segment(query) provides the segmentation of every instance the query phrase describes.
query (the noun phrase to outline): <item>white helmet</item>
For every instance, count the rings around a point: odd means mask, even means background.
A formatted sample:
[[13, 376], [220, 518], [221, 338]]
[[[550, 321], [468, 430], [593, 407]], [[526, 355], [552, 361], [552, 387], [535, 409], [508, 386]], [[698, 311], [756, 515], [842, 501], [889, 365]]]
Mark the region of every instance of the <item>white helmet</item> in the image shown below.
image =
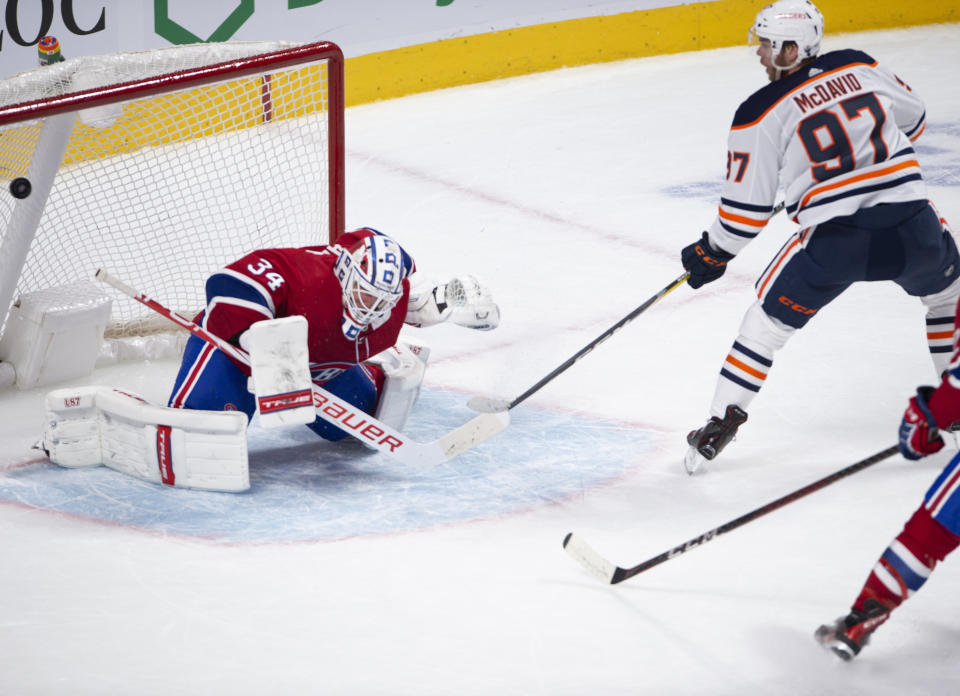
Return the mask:
[[789, 66], [779, 66], [783, 70], [792, 69], [802, 61], [814, 57], [819, 53], [821, 40], [823, 35], [824, 22], [822, 14], [814, 4], [808, 0], [778, 0], [760, 10], [748, 34], [748, 43], [755, 44], [761, 39], [769, 40], [774, 56], [779, 54], [784, 42], [791, 41], [796, 43], [799, 49], [796, 62]]
[[361, 245], [351, 252], [342, 249], [334, 269], [343, 291], [343, 304], [342, 331], [347, 338], [355, 339], [366, 326], [372, 324], [376, 327], [385, 321], [403, 293], [402, 282], [407, 273], [403, 249], [393, 240], [380, 234], [375, 234], [362, 240]]

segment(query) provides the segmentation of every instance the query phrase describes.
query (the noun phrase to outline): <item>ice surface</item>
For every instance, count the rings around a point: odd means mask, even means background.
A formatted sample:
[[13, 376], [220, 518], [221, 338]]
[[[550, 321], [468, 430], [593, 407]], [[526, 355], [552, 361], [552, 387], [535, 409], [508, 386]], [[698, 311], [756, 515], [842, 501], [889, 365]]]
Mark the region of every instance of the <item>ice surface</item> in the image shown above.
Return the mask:
[[[704, 420], [718, 370], [752, 295], [752, 282], [793, 228], [782, 216], [734, 262], [723, 280], [696, 291], [682, 286], [516, 409], [509, 429], [437, 470], [409, 471], [356, 445], [319, 443], [303, 431], [252, 431], [251, 490], [242, 496], [162, 489], [107, 470], [57, 469], [29, 449], [41, 432], [43, 390], [0, 393], [0, 694], [586, 694], [837, 695], [954, 694], [960, 687], [960, 606], [953, 591], [959, 571], [954, 557], [881, 630], [858, 660], [845, 665], [814, 644], [813, 629], [845, 612], [877, 557], [919, 502], [950, 453], [911, 464], [896, 456], [616, 586], [604, 586], [570, 560], [560, 545], [572, 530], [615, 563], [628, 567], [891, 445], [906, 400], [917, 384], [933, 381], [920, 306], [889, 283], [854, 286], [785, 347], [739, 438], [701, 477], [682, 472], [683, 435]], [[680, 274], [679, 250], [712, 221], [724, 165], [726, 128], [737, 105], [765, 76], [747, 47], [568, 69], [353, 108], [347, 113], [347, 224], [375, 226], [409, 246], [423, 272], [443, 277], [470, 271], [488, 283], [502, 308], [502, 326], [486, 334], [444, 325], [419, 333], [433, 346], [424, 393], [409, 427], [417, 439], [434, 439], [473, 415], [463, 406], [472, 394], [513, 399]], [[860, 47], [891, 67], [927, 100], [928, 129], [917, 147], [941, 213], [960, 225], [960, 82], [943, 79], [943, 66], [960, 65], [960, 25], [827, 37], [826, 48]], [[125, 387], [162, 401], [176, 365], [155, 361], [102, 368], [88, 381]]]

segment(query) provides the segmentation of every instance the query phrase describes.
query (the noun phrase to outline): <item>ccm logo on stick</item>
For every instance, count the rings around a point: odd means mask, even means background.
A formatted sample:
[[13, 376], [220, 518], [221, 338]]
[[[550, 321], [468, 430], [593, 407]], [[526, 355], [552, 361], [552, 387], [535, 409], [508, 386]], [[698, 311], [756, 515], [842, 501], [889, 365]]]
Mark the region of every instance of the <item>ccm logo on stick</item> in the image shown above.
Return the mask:
[[391, 451], [395, 451], [398, 447], [402, 446], [404, 442], [390, 435], [386, 435], [382, 429], [372, 424], [365, 419], [360, 418], [358, 422], [352, 422], [358, 419], [344, 406], [331, 401], [319, 394], [314, 393], [314, 408], [331, 417], [342, 427], [355, 431], [361, 436], [377, 444], [388, 445]]

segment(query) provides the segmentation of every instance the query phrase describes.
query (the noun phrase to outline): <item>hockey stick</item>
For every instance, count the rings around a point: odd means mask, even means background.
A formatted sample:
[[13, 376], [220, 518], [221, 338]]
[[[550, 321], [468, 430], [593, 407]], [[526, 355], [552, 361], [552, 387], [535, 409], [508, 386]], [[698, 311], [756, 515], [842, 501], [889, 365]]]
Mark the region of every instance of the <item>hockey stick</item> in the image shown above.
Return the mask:
[[[435, 441], [424, 443], [414, 441], [348, 402], [314, 384], [312, 388], [313, 401], [318, 417], [340, 428], [362, 442], [392, 456], [409, 465], [431, 465], [444, 462], [478, 445], [504, 429], [509, 423], [509, 414], [481, 414]], [[250, 367], [249, 358], [247, 352], [210, 333], [192, 321], [173, 311], [143, 293], [139, 293], [101, 268], [97, 270], [94, 278], [111, 286], [222, 351], [241, 364]]]
[[469, 408], [484, 413], [504, 413], [515, 407], [535, 393], [590, 352], [597, 346], [636, 318], [650, 307], [686, 281], [690, 275], [687, 271], [675, 279], [656, 294], [612, 326], [519, 396], [511, 401], [476, 396], [470, 399], [467, 404]]
[[688, 551], [704, 544], [725, 533], [733, 530], [805, 496], [881, 461], [897, 453], [898, 446], [894, 445], [860, 461], [741, 516], [671, 549], [630, 568], [621, 568], [604, 558], [579, 537], [569, 532], [563, 540], [563, 546], [567, 553], [591, 573], [606, 583], [617, 584]]
[[[466, 405], [473, 410], [485, 413], [491, 413], [507, 411], [515, 407], [538, 391], [559, 375], [568, 369], [596, 347], [668, 294], [681, 285], [689, 278], [690, 273], [686, 272], [674, 280], [645, 302], [608, 329], [523, 393], [511, 401], [503, 399], [495, 399], [478, 396], [471, 398]], [[771, 217], [784, 209], [786, 203], [782, 201], [773, 208]]]

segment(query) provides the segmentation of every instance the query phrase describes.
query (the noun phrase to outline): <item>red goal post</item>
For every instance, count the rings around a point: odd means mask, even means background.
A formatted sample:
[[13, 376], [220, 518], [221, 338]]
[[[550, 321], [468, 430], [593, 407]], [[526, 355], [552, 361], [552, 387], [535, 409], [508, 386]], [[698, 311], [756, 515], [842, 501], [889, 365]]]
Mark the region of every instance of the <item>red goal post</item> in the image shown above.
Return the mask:
[[[230, 261], [255, 248], [323, 244], [337, 239], [344, 227], [344, 99], [342, 51], [333, 43], [229, 42], [173, 47], [151, 51], [73, 58], [0, 81], [0, 318], [6, 326], [9, 307], [26, 294], [62, 287], [65, 301], [76, 301], [86, 293], [97, 267], [105, 267], [186, 315], [203, 308], [205, 277]], [[137, 335], [149, 331], [154, 322], [137, 303], [111, 294], [112, 308], [107, 334]]]

